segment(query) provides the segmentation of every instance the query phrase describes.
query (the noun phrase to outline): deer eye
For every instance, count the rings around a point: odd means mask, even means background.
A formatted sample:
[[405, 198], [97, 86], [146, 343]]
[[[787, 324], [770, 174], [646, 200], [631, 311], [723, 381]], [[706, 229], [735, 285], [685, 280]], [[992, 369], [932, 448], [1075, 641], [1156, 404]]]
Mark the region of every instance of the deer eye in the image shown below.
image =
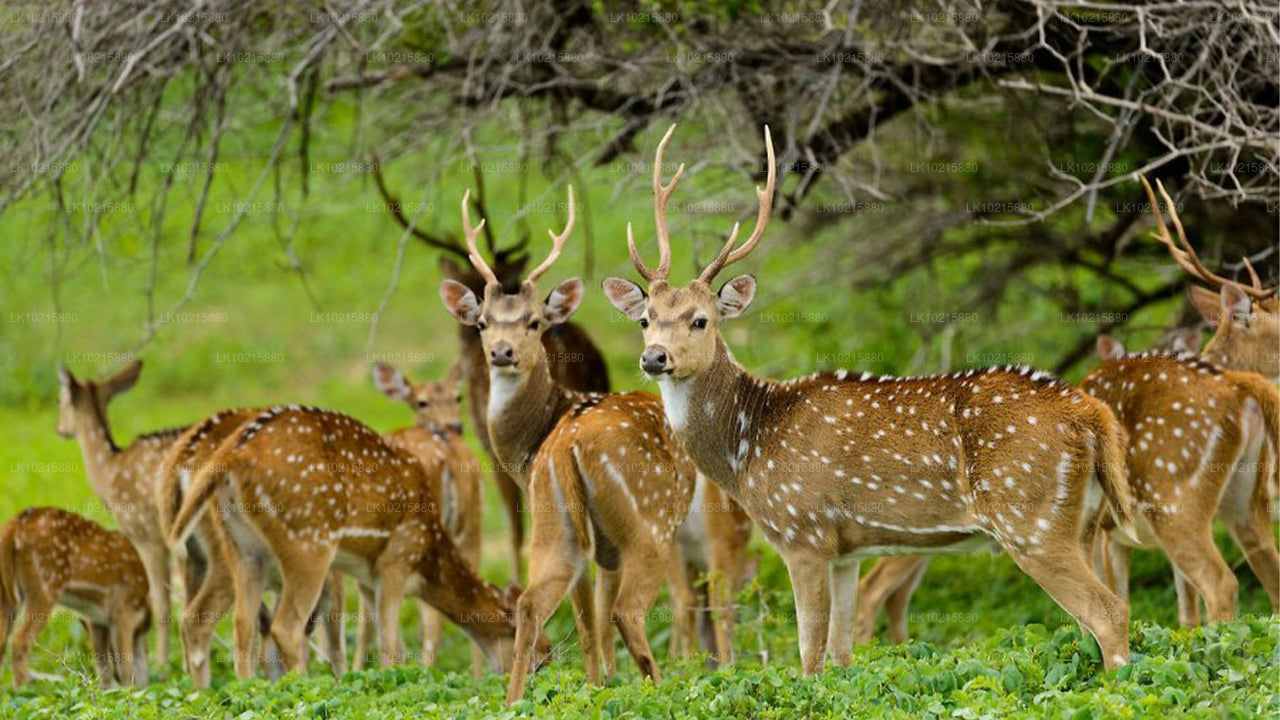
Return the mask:
[[476, 326], [478, 330], [482, 331], [486, 329], [488, 325], [486, 321], [482, 320], [478, 320]]
[[645, 330], [649, 326], [649, 322], [647, 318], [641, 318], [639, 321], [640, 326]]
[[424, 400], [421, 400], [417, 401], [417, 407], [420, 408], [425, 408], [429, 405], [428, 401]]
[[707, 327], [708, 320], [705, 318], [698, 318], [693, 321], [693, 327], [696, 329], [701, 330]]
[[462, 395], [460, 393], [456, 398], [456, 402], [461, 403], [463, 399]]
[[528, 326], [529, 330], [535, 331], [539, 330], [540, 326], [540, 321], [537, 319], [535, 319], [530, 322]]

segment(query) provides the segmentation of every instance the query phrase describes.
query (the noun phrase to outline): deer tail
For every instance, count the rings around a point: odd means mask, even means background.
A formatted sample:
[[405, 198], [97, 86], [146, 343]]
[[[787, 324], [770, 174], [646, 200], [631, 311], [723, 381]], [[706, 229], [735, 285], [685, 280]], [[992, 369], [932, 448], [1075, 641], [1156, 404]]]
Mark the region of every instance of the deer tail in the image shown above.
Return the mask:
[[225, 485], [228, 478], [227, 464], [224, 458], [229, 458], [235, 449], [235, 442], [240, 433], [237, 432], [228, 437], [200, 468], [192, 478], [190, 486], [184, 494], [181, 505], [169, 527], [167, 541], [170, 547], [177, 547], [185, 543], [206, 510], [209, 502], [217, 490]]
[[1085, 396], [1092, 408], [1095, 443], [1097, 450], [1094, 455], [1095, 471], [1118, 531], [1131, 537], [1135, 536], [1135, 504], [1129, 485], [1126, 460], [1127, 434], [1111, 410], [1101, 401]]

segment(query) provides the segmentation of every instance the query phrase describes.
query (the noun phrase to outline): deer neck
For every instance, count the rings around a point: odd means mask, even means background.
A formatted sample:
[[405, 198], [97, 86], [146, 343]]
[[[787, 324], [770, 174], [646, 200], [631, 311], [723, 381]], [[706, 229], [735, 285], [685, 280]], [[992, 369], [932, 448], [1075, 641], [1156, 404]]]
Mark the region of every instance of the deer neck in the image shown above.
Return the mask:
[[483, 642], [515, 635], [511, 618], [502, 605], [502, 597], [498, 589], [480, 578], [461, 556], [456, 547], [440, 527], [439, 534], [443, 542], [421, 556], [416, 569], [421, 578], [420, 595], [425, 601], [473, 637]]
[[715, 358], [710, 368], [694, 377], [681, 380], [665, 378], [658, 381], [668, 422], [690, 456], [701, 471], [732, 494], [736, 492], [739, 477], [750, 459], [758, 427], [770, 414], [769, 403], [771, 382], [753, 376], [738, 364], [722, 338], [717, 338]]
[[81, 413], [78, 422], [76, 438], [81, 449], [87, 476], [96, 492], [101, 496], [111, 476], [115, 471], [120, 450], [113, 439], [104, 407], [100, 407], [95, 403], [91, 408]]
[[544, 354], [538, 353], [528, 373], [509, 374], [490, 371], [487, 419], [490, 440], [495, 454], [506, 470], [519, 480], [525, 478], [530, 461], [559, 418], [572, 404], [578, 394], [559, 385], [552, 378]]

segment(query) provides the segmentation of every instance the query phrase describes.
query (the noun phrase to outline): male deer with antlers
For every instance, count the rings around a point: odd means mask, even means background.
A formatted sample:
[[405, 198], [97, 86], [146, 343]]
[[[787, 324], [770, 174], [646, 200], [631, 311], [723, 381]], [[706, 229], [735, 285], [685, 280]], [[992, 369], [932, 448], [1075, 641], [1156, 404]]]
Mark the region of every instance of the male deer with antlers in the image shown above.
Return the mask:
[[[442, 503], [441, 513], [445, 524], [466, 561], [474, 568], [479, 568], [482, 548], [482, 475], [479, 462], [462, 438], [459, 386], [461, 378], [460, 363], [455, 361], [441, 381], [419, 383], [411, 382], [400, 370], [383, 363], [375, 363], [373, 370], [374, 385], [389, 399], [407, 404], [415, 413], [416, 425], [387, 432], [383, 439], [415, 456], [426, 470]], [[433, 665], [441, 638], [443, 617], [424, 601], [419, 600], [421, 659], [424, 664]], [[361, 668], [369, 638], [363, 632], [358, 638], [354, 669]], [[472, 646], [472, 674], [479, 674], [483, 668], [483, 655], [478, 646]], [[371, 598], [362, 594], [362, 608], [372, 606]]]
[[[518, 627], [514, 663], [507, 695], [509, 704], [522, 697], [533, 656], [532, 639], [566, 595], [570, 595], [589, 682], [600, 682], [600, 634], [609, 638], [605, 617], [615, 624], [639, 669], [656, 683], [660, 676], [645, 634], [645, 617], [665, 577], [681, 566], [674, 536], [688, 512], [696, 480], [692, 464], [671, 439], [657, 397], [638, 393], [584, 394], [559, 385], [550, 374], [541, 339], [548, 328], [567, 322], [582, 298], [582, 281], [575, 277], [556, 286], [544, 300], [539, 299], [536, 282], [556, 262], [573, 227], [575, 210], [570, 186], [567, 224], [560, 234], [549, 231], [554, 246], [547, 258], [530, 272], [516, 293], [508, 293], [477, 251], [476, 239], [483, 226], [471, 227], [468, 193], [462, 200], [462, 217], [472, 265], [487, 280], [482, 300], [463, 284], [444, 279], [439, 292], [446, 307], [463, 325], [478, 327], [490, 367], [490, 390], [487, 417], [490, 438], [498, 460], [513, 473], [528, 498], [532, 520], [529, 587], [517, 604]], [[587, 563], [597, 563], [597, 586], [593, 595]], [[612, 642], [606, 644], [605, 667], [611, 669]]]
[[[109, 378], [99, 381], [80, 381], [62, 364], [58, 369], [60, 384], [58, 432], [62, 437], [77, 437], [82, 452], [87, 476], [95, 493], [115, 519], [121, 531], [133, 543], [146, 570], [150, 591], [151, 619], [156, 631], [155, 647], [159, 670], [163, 674], [167, 668], [170, 603], [170, 553], [159, 521], [156, 494], [160, 462], [171, 444], [185, 428], [178, 428], [140, 435], [126, 448], [120, 448], [114, 441], [108, 420], [107, 407], [113, 397], [132, 388], [140, 374], [142, 363], [136, 360]], [[192, 578], [187, 582], [194, 586], [199, 578]]]
[[4, 525], [0, 532], [0, 662], [2, 658], [11, 625], [18, 616], [22, 620], [14, 635], [13, 678], [15, 687], [27, 682], [29, 653], [56, 605], [62, 605], [82, 616], [87, 623], [101, 685], [116, 683], [146, 685], [148, 669], [145, 636], [150, 621], [147, 574], [137, 553], [125, 535], [107, 529], [80, 515], [54, 508], [28, 508]]
[[[1160, 546], [1174, 566], [1179, 598], [1179, 621], [1184, 625], [1200, 624], [1198, 594], [1210, 620], [1228, 619], [1234, 614], [1238, 582], [1212, 539], [1214, 517], [1222, 519], [1272, 601], [1273, 609], [1280, 610], [1280, 561], [1270, 524], [1275, 478], [1274, 450], [1280, 440], [1280, 394], [1274, 384], [1280, 373], [1276, 288], [1265, 289], [1247, 257], [1244, 262], [1252, 281], [1246, 286], [1208, 271], [1187, 238], [1174, 204], [1162, 186], [1158, 187], [1177, 233], [1176, 245], [1165, 224], [1154, 191], [1142, 179], [1156, 220], [1157, 238], [1192, 279], [1218, 288], [1217, 294], [1195, 284], [1189, 288], [1191, 300], [1216, 331], [1200, 355], [1130, 354], [1100, 338], [1099, 353], [1110, 357], [1084, 379], [1082, 388], [1110, 405], [1129, 432], [1128, 471], [1140, 513], [1138, 546]], [[1108, 558], [1116, 589], [1123, 597], [1128, 595], [1128, 555], [1133, 542], [1112, 535]]]
[[[641, 260], [629, 230], [627, 243], [636, 269], [648, 283], [648, 292], [629, 280], [609, 278], [604, 290], [617, 309], [641, 324], [646, 345], [640, 367], [660, 385], [666, 417], [701, 471], [738, 500], [786, 562], [796, 598], [802, 669], [806, 675], [821, 671], [828, 648], [837, 663], [850, 662], [859, 555], [965, 549], [993, 539], [1099, 642], [1108, 669], [1128, 663], [1128, 607], [1094, 576], [1085, 553], [1104, 503], [1124, 522], [1131, 516], [1123, 468], [1122, 431], [1106, 406], [1046, 374], [1025, 369], [993, 369], [940, 377], [894, 378], [836, 371], [779, 383], [752, 376], [735, 361], [719, 330], [720, 322], [743, 314], [757, 287], [752, 275], [735, 276], [715, 292], [710, 285], [720, 270], [745, 258], [762, 238], [770, 213], [777, 169], [767, 127], [768, 177], [753, 232], [739, 248], [737, 225], [720, 252], [692, 283], [682, 288], [668, 285], [671, 253], [665, 213], [667, 199], [682, 171], [654, 198], [660, 263], [652, 270]], [[654, 166], [659, 168], [674, 125], [659, 144]]]
[[[498, 460], [489, 436], [486, 415], [489, 393], [489, 370], [479, 332], [474, 326], [459, 324], [461, 370], [465, 380], [472, 422], [481, 444], [494, 463], [493, 476], [506, 512], [511, 533], [512, 582], [518, 582], [522, 575], [521, 555], [524, 535], [519, 486]], [[551, 377], [560, 385], [580, 392], [609, 392], [609, 381], [607, 367], [602, 356], [585, 331], [573, 322], [565, 322], [551, 328], [541, 335]], [[414, 223], [402, 212], [403, 204], [388, 190], [379, 164], [375, 162], [373, 168], [374, 183], [386, 202], [386, 206], [400, 225], [429, 247], [444, 251], [439, 266], [444, 276], [465, 286], [478, 296], [485, 292], [486, 278], [476, 271], [469, 259], [469, 251], [455, 238], [433, 236]], [[525, 252], [528, 237], [506, 247], [498, 248], [487, 225], [484, 232], [493, 262], [488, 266], [506, 291], [513, 293], [519, 288], [521, 276], [529, 258]], [[478, 208], [483, 215], [483, 203], [477, 198]], [[449, 256], [463, 260], [460, 267]], [[477, 169], [477, 181], [482, 177]]]
[[280, 577], [281, 592], [270, 630], [288, 670], [303, 670], [301, 649], [308, 617], [317, 605], [330, 568], [354, 576], [360, 584], [375, 587], [380, 656], [384, 666], [400, 662], [399, 607], [406, 594], [424, 598], [474, 638], [496, 669], [506, 670], [515, 629], [510, 612], [513, 599], [479, 578], [462, 556], [440, 520], [438, 499], [418, 460], [387, 443], [364, 425], [340, 413], [296, 406], [269, 408], [238, 428], [200, 468], [176, 518], [169, 540], [181, 543], [212, 505], [224, 524], [236, 600], [236, 672], [242, 678], [252, 674], [252, 619], [269, 576]]

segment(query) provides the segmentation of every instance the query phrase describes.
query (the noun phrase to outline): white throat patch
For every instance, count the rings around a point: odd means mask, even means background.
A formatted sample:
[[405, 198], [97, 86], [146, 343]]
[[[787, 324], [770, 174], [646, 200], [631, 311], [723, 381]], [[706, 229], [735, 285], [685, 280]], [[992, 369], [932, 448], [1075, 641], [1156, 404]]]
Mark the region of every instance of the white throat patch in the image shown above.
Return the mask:
[[668, 376], [664, 376], [657, 381], [661, 396], [666, 417], [673, 429], [678, 432], [683, 431], [687, 424], [689, 411], [692, 381], [677, 381]]
[[488, 416], [491, 420], [500, 417], [524, 381], [523, 375], [494, 372], [491, 368], [490, 373], [490, 383], [487, 412]]

